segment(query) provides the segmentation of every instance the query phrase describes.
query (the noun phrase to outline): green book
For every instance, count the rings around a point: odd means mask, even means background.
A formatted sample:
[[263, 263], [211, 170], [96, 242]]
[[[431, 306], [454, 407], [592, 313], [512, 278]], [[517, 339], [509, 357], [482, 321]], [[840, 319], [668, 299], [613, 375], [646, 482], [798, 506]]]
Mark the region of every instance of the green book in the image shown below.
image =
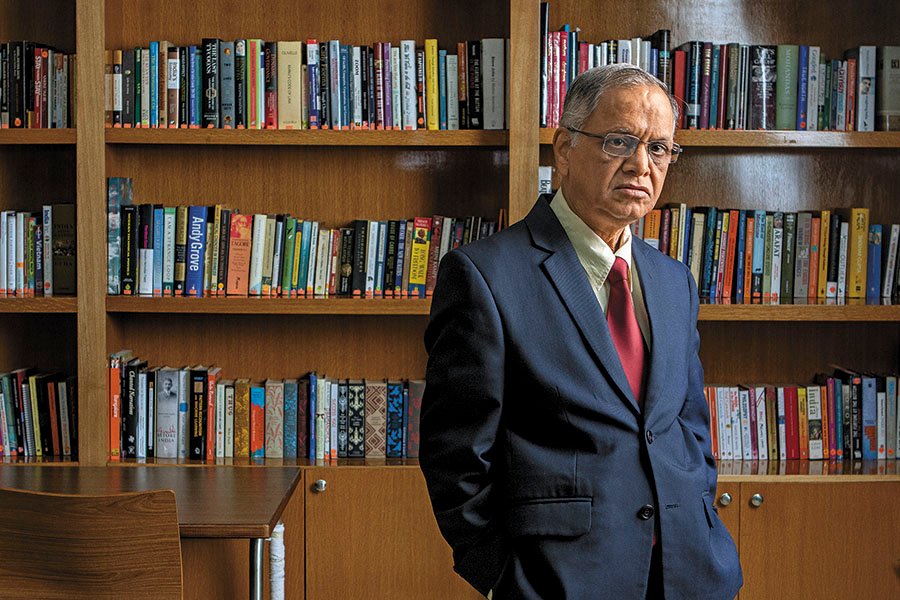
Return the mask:
[[281, 288], [283, 297], [289, 297], [292, 284], [292, 277], [293, 269], [297, 219], [289, 216], [285, 220], [284, 250], [282, 254], [283, 264], [281, 272], [282, 276]]
[[783, 130], [795, 130], [796, 120], [798, 84], [799, 49], [798, 45], [778, 45], [776, 55], [776, 129]]

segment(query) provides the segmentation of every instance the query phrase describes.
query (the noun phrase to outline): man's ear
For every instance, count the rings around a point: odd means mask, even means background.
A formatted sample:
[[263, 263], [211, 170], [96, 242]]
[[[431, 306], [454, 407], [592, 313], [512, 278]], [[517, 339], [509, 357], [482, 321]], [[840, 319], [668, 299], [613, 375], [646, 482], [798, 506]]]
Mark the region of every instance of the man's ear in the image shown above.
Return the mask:
[[567, 129], [563, 127], [558, 127], [554, 135], [553, 145], [555, 168], [560, 177], [566, 177], [568, 173], [569, 155], [572, 148], [572, 133]]

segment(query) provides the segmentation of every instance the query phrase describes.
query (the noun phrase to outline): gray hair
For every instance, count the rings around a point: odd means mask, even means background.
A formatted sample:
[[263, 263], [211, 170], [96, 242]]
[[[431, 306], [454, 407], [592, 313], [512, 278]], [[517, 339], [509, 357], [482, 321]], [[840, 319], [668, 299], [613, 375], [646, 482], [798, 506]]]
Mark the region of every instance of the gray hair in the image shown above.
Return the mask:
[[[665, 93], [671, 102], [674, 120], [677, 124], [679, 111], [676, 99], [669, 94], [668, 86], [657, 78], [636, 66], [629, 64], [621, 63], [592, 68], [576, 77], [569, 88], [565, 100], [563, 112], [560, 121], [560, 127], [567, 128], [581, 129], [587, 120], [599, 104], [603, 94], [613, 89], [643, 86], [656, 87]], [[579, 135], [573, 132], [573, 143]]]

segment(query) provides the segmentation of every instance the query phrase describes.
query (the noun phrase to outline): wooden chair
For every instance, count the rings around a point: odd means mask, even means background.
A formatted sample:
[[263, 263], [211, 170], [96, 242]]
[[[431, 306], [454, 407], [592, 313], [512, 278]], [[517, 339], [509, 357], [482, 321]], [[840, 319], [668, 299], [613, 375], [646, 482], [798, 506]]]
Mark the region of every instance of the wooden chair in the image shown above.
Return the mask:
[[181, 598], [183, 582], [180, 539], [174, 491], [163, 490], [102, 496], [55, 494], [6, 489], [0, 489], [0, 597], [56, 599], [90, 598]]

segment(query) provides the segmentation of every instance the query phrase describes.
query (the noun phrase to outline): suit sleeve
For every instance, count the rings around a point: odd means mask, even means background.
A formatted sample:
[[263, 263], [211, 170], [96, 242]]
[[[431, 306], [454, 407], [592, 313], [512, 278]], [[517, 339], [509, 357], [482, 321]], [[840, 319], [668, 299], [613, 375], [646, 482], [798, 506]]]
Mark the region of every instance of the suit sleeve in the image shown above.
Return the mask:
[[715, 495], [717, 479], [716, 462], [712, 454], [710, 422], [709, 412], [704, 393], [704, 374], [699, 355], [700, 338], [697, 326], [699, 310], [699, 300], [696, 286], [690, 271], [686, 271], [690, 297], [690, 319], [692, 333], [689, 341], [688, 396], [680, 414], [681, 418], [690, 429], [698, 442], [702, 450], [706, 466], [708, 490], [711, 496]]
[[466, 253], [458, 250], [446, 255], [441, 264], [434, 294], [430, 321], [425, 334], [425, 344], [429, 355], [421, 417], [420, 465], [424, 474], [436, 519], [442, 534], [453, 550], [455, 570], [481, 593], [486, 594], [498, 580], [507, 554], [501, 525], [497, 522], [497, 481], [498, 459], [502, 457], [498, 435], [504, 392], [504, 342], [502, 324], [494, 299], [483, 276]]

